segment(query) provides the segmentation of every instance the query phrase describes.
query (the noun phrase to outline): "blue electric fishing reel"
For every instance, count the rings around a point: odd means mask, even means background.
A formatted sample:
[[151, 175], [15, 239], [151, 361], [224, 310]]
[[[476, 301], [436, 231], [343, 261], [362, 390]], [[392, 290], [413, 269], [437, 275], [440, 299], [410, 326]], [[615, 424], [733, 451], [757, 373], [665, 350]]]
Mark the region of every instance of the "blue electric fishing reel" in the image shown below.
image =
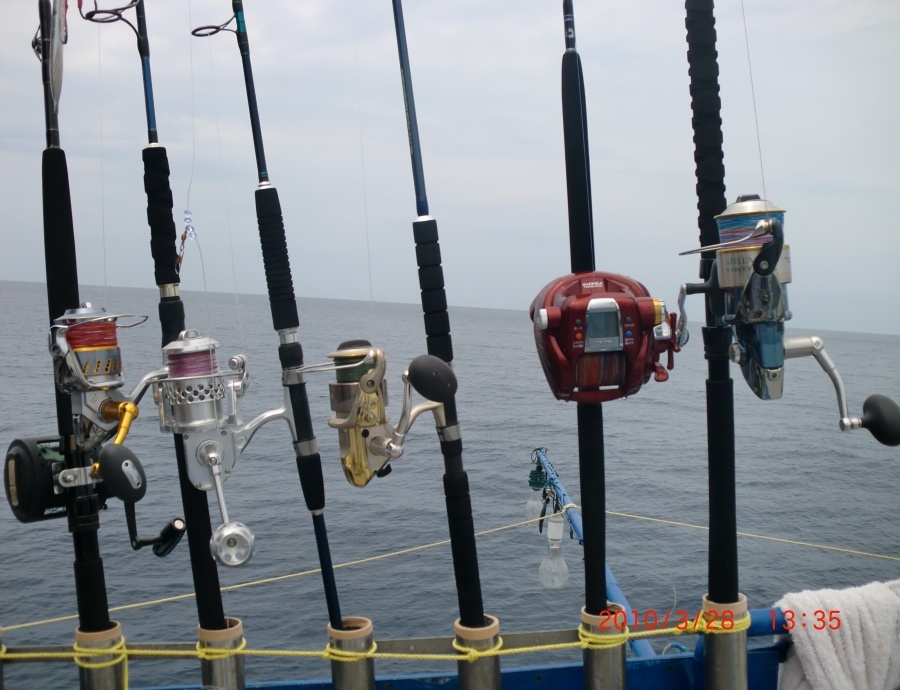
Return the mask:
[[682, 285], [679, 296], [679, 315], [675, 336], [679, 347], [688, 342], [684, 304], [687, 294], [710, 294], [710, 305], [716, 327], [731, 327], [734, 338], [729, 350], [730, 360], [739, 365], [749, 387], [762, 401], [782, 398], [785, 360], [810, 355], [816, 359], [832, 380], [838, 399], [841, 431], [867, 427], [879, 442], [893, 446], [900, 445], [900, 407], [886, 396], [872, 395], [864, 402], [862, 417], [850, 417], [843, 382], [835, 364], [825, 351], [822, 339], [817, 336], [785, 338], [784, 323], [792, 317], [788, 304], [787, 284], [791, 282], [790, 248], [784, 241], [784, 211], [755, 194], [741, 196], [716, 217], [720, 243], [684, 252], [680, 255], [716, 251], [715, 261], [707, 283]]

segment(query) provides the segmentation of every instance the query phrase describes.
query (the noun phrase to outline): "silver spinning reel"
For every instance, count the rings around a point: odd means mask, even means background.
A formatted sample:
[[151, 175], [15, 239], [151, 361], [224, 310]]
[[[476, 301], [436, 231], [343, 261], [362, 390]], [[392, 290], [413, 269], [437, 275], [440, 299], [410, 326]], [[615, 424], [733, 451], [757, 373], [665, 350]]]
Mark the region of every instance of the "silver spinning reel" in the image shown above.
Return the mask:
[[158, 405], [161, 431], [182, 434], [189, 480], [197, 490], [215, 491], [223, 523], [215, 529], [210, 542], [211, 553], [219, 564], [232, 567], [244, 564], [252, 556], [255, 540], [253, 534], [245, 524], [230, 520], [222, 486], [230, 475], [237, 459], [261, 425], [276, 419], [285, 419], [293, 431], [293, 417], [287, 413], [289, 400], [280, 408], [263, 413], [248, 423], [243, 425], [239, 401], [249, 386], [249, 375], [246, 370], [246, 358], [240, 354], [228, 359], [230, 372], [220, 371], [216, 357], [217, 341], [200, 335], [198, 331], [191, 329], [181, 332], [178, 339], [163, 347], [167, 376], [154, 382], [154, 399]]

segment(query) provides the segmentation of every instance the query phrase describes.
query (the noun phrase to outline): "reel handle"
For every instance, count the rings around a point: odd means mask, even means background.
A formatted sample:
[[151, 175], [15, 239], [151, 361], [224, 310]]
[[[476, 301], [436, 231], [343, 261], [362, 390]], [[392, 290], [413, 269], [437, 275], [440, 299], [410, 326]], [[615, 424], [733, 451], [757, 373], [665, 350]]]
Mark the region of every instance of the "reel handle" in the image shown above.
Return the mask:
[[457, 391], [458, 383], [452, 368], [445, 362], [436, 356], [425, 354], [414, 358], [408, 368], [407, 380], [414, 389], [425, 398], [434, 402], [446, 404], [452, 401]]
[[146, 492], [146, 475], [140, 462], [132, 451], [120, 444], [108, 444], [99, 453], [97, 462], [98, 468], [98, 475], [102, 479], [109, 494], [127, 503], [135, 503], [142, 499]]
[[863, 406], [863, 415], [861, 419], [861, 426], [869, 430], [877, 441], [885, 445], [892, 446], [900, 446], [900, 406], [888, 397], [880, 394], [875, 394], [867, 398]]

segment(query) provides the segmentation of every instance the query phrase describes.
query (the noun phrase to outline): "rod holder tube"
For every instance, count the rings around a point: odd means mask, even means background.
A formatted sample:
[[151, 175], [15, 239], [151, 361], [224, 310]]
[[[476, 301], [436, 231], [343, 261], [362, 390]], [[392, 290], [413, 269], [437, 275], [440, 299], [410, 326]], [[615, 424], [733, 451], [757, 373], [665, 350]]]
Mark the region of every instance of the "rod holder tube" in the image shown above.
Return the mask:
[[123, 645], [122, 630], [119, 623], [111, 621], [112, 626], [107, 630], [99, 632], [85, 632], [80, 627], [76, 629], [76, 648], [81, 649], [100, 650], [109, 648], [110, 654], [96, 656], [92, 655], [83, 657], [84, 662], [91, 665], [98, 665], [112, 662], [118, 658], [118, 663], [100, 668], [90, 668], [79, 665], [80, 687], [84, 690], [120, 690], [123, 686], [123, 678], [124, 664], [128, 658], [124, 650], [114, 651], [115, 647]]
[[[488, 656], [479, 658], [473, 661], [458, 661], [458, 668], [459, 686], [461, 690], [501, 690], [500, 656]], [[499, 621], [496, 617], [484, 615], [485, 622], [483, 627], [474, 628], [462, 625], [459, 618], [455, 621], [454, 626], [455, 637], [457, 645], [461, 647], [482, 651], [496, 648], [500, 644], [499, 631]]]
[[[583, 653], [584, 667], [584, 690], [623, 690], [626, 686], [626, 648], [624, 643], [616, 645], [585, 649]], [[607, 619], [587, 613], [586, 609], [582, 607], [581, 614], [582, 629], [590, 634], [599, 636], [621, 634], [618, 630], [609, 628]], [[624, 610], [619, 604], [607, 603], [606, 610], [613, 613]]]
[[[374, 646], [372, 620], [362, 617], [343, 617], [341, 630], [337, 630], [329, 624], [327, 628], [330, 648], [339, 652], [362, 653], [369, 652]], [[333, 690], [375, 690], [374, 659], [370, 657], [351, 660], [331, 659], [332, 683]]]
[[[748, 690], [747, 641], [747, 630], [736, 632], [709, 634], [705, 635], [704, 671], [705, 687], [709, 690]], [[748, 611], [747, 597], [739, 593], [737, 602], [726, 604], [716, 603], [709, 600], [708, 595], [703, 596], [703, 612], [714, 611], [721, 615], [728, 610], [736, 621], [743, 617]]]
[[[244, 690], [245, 684], [243, 656], [235, 654], [223, 654], [218, 658], [207, 658], [201, 660], [201, 668], [202, 684], [225, 690]], [[205, 629], [198, 626], [199, 646], [201, 650], [221, 650], [225, 652], [238, 649], [243, 643], [243, 628], [242, 623], [238, 618], [226, 617], [226, 629]]]

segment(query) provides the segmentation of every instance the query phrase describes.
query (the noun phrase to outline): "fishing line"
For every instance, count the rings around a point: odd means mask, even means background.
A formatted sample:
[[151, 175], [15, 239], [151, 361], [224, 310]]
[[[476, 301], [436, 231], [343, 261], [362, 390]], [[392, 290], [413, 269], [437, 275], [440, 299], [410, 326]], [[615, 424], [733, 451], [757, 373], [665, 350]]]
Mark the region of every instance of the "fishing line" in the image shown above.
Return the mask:
[[213, 66], [212, 41], [208, 42], [209, 56], [210, 79], [212, 94], [213, 107], [216, 125], [217, 141], [219, 157], [219, 170], [222, 186], [225, 206], [226, 222], [230, 253], [236, 316], [240, 339], [240, 350], [244, 351], [244, 340], [237, 287], [235, 257], [227, 181], [224, 172], [224, 160], [216, 94], [216, 87]]
[[744, 5], [744, 0], [741, 0], [741, 6], [747, 58], [752, 100], [758, 150], [763, 195], [763, 199], [767, 199], [763, 162], [763, 158], [761, 148], [761, 141], [754, 84], [753, 79], [746, 15]]

